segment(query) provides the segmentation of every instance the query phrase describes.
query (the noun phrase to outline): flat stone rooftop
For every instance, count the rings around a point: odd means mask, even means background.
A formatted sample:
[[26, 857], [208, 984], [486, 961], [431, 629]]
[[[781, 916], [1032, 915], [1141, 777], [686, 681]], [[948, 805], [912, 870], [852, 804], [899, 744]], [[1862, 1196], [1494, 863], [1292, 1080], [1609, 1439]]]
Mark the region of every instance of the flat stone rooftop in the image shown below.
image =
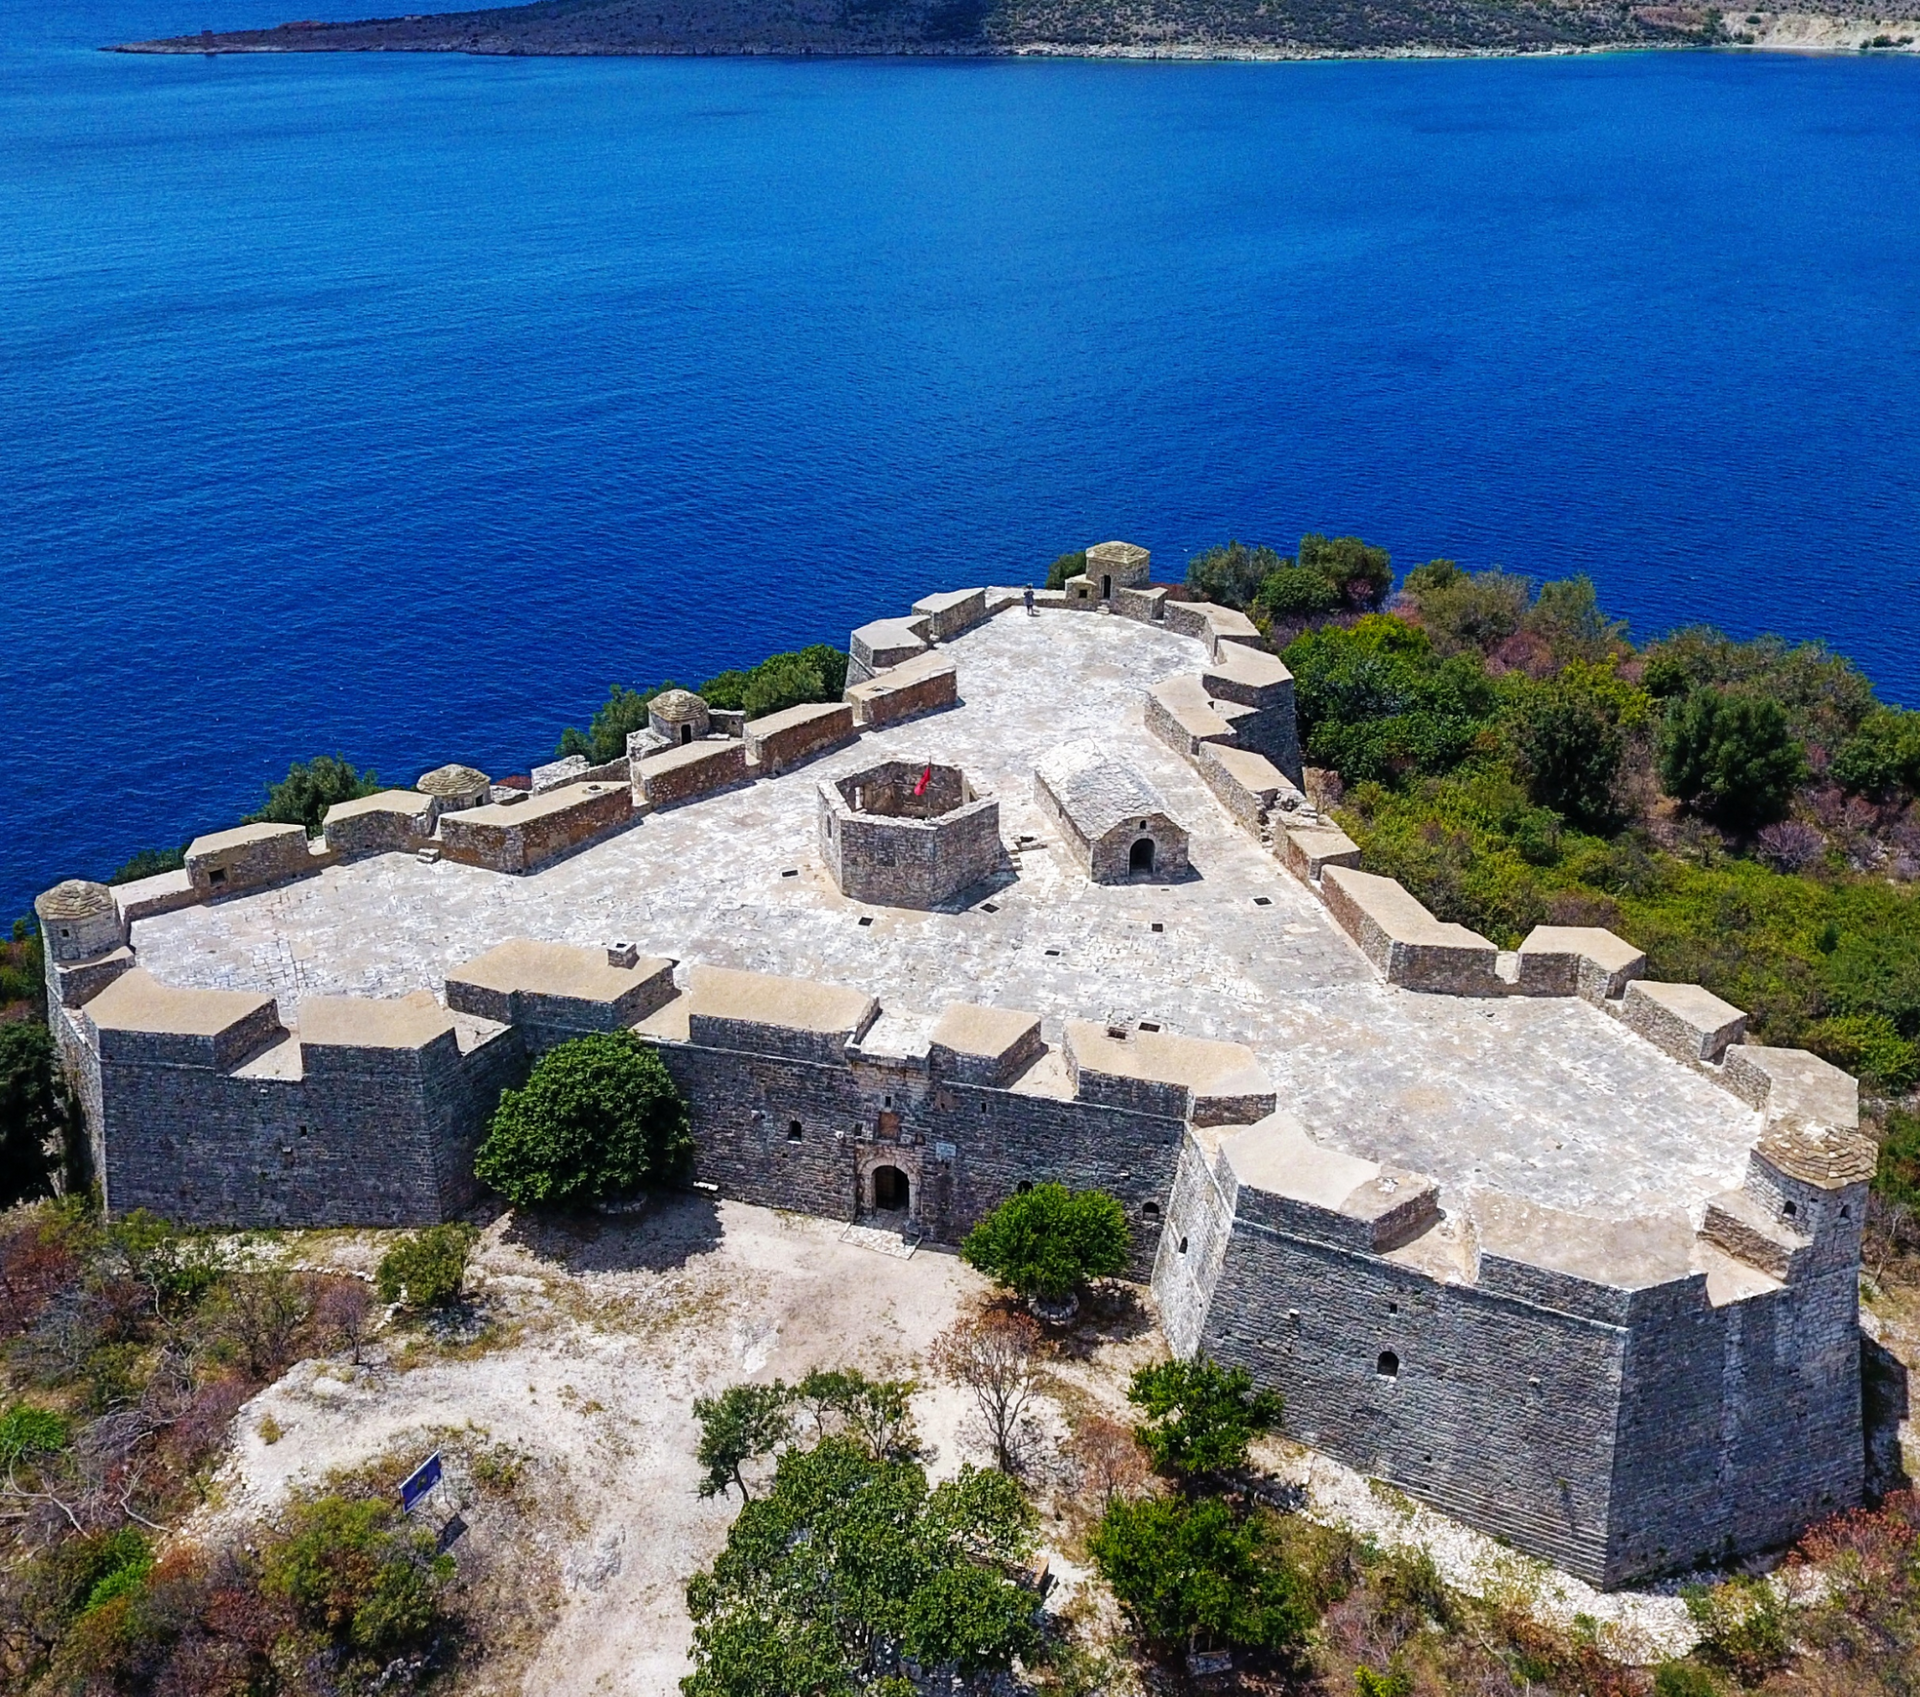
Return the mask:
[[[1068, 1019], [1158, 1021], [1169, 1031], [1248, 1043], [1312, 1136], [1347, 1153], [1433, 1175], [1448, 1207], [1485, 1188], [1610, 1218], [1691, 1207], [1740, 1181], [1760, 1117], [1712, 1081], [1678, 1065], [1596, 1008], [1576, 999], [1457, 999], [1384, 986], [1313, 895], [1237, 825], [1187, 765], [1143, 727], [1148, 686], [1203, 666], [1201, 643], [1117, 616], [1051, 612], [1028, 618], [1016, 607], [942, 646], [957, 663], [961, 705], [878, 732], [782, 776], [661, 812], [538, 873], [520, 876], [396, 853], [332, 868], [296, 883], [140, 920], [133, 934], [141, 965], [166, 984], [274, 992], [289, 1023], [307, 996], [439, 994], [450, 969], [516, 936], [598, 947], [616, 939], [688, 963], [818, 978], [878, 996], [887, 1018], [923, 1028], [955, 1000], [1037, 1011], [1056, 1046]], [[841, 897], [817, 860], [815, 786], [879, 758], [959, 764], [980, 792], [996, 794], [1015, 869], [1002, 888], [981, 890], [965, 910], [926, 913], [870, 907]], [[1193, 875], [1180, 883], [1092, 886], [1069, 863], [1033, 798], [1033, 765], [1049, 748], [1090, 737], [1145, 772], [1190, 834]]]

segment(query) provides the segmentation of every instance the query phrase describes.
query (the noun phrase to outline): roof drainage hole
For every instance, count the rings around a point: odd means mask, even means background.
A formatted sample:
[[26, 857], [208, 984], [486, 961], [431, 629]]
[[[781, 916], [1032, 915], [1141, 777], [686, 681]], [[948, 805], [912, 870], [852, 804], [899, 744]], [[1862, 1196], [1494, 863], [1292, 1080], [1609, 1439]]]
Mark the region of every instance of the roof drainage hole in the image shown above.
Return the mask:
[[1139, 1030], [1143, 1032], [1157, 1032], [1161, 1030], [1161, 1026], [1158, 1022], [1143, 1021], [1139, 1022]]
[[861, 916], [858, 921], [859, 927], [869, 927], [874, 923], [873, 916]]
[[1062, 951], [1056, 948], [1049, 948], [1044, 951], [1046, 956], [1056, 958], [1060, 956]]
[[999, 912], [997, 904], [990, 902], [983, 902], [981, 906], [982, 911], [990, 914]]
[[798, 869], [784, 869], [781, 874], [782, 878], [798, 877]]
[[1163, 933], [1165, 928], [1163, 922], [1151, 922], [1151, 931], [1154, 933]]
[[1253, 898], [1254, 905], [1263, 907], [1272, 905], [1270, 897], [1261, 896]]

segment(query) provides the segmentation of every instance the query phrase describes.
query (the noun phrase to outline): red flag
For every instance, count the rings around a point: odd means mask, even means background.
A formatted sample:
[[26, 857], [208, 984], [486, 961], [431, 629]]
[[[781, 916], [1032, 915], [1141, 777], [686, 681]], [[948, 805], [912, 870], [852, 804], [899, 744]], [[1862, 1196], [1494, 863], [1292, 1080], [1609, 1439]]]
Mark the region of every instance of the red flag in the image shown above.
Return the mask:
[[931, 764], [929, 764], [916, 783], [913, 793], [916, 798], [923, 796], [930, 784], [932, 772]]

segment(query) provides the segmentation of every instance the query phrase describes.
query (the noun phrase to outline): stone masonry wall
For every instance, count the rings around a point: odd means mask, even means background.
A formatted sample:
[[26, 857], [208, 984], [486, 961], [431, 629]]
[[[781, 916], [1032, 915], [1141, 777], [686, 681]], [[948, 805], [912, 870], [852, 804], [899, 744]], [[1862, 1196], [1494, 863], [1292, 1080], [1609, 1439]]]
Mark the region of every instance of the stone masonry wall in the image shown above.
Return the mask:
[[[958, 1242], [976, 1221], [1024, 1182], [1056, 1181], [1078, 1188], [1097, 1186], [1120, 1198], [1134, 1226], [1135, 1277], [1150, 1269], [1160, 1233], [1157, 1215], [1171, 1181], [1182, 1128], [1178, 1120], [949, 1082], [864, 1089], [851, 1066], [825, 1064], [663, 1041], [658, 1053], [692, 1106], [699, 1178], [749, 1202], [840, 1218], [852, 1217], [862, 1160], [896, 1149], [924, 1175], [912, 1206], [925, 1232], [936, 1241]], [[798, 1142], [788, 1136], [795, 1120], [802, 1130]]]
[[253, 1077], [204, 1068], [105, 1061], [102, 1176], [109, 1207], [116, 1215], [141, 1206], [186, 1224], [306, 1227], [345, 1225], [423, 1225], [443, 1219], [473, 1200], [472, 1153], [500, 1089], [523, 1077], [526, 1053], [516, 1034], [507, 1030], [463, 1057], [450, 1038], [425, 1050], [308, 1050], [302, 1078]]

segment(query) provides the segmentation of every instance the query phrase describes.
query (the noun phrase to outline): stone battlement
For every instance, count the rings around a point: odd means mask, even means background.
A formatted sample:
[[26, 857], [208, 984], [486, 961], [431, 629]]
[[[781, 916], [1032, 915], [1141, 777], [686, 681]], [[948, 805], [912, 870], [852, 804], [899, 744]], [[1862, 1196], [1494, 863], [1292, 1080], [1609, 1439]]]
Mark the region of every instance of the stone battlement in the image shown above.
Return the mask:
[[997, 588], [943, 592], [854, 632], [846, 700], [745, 721], [680, 690], [656, 698], [619, 771], [554, 761], [534, 795], [457, 767], [335, 811], [316, 844], [297, 827], [246, 827], [196, 840], [186, 870], [119, 888], [66, 884], [40, 898], [57, 1035], [87, 1117], [108, 1207], [219, 1225], [420, 1224], [473, 1203], [472, 1156], [501, 1092], [568, 1035], [630, 1029], [654, 1047], [691, 1104], [697, 1179], [728, 1197], [840, 1219], [871, 1217], [948, 1244], [1020, 1186], [1053, 1179], [1118, 1197], [1173, 1348], [1239, 1363], [1286, 1395], [1289, 1433], [1601, 1584], [1779, 1541], [1862, 1489], [1856, 1278], [1871, 1146], [1852, 1079], [1810, 1055], [1745, 1043], [1745, 1015], [1695, 986], [1651, 983], [1640, 951], [1604, 930], [1541, 926], [1512, 952], [1435, 917], [1402, 886], [1359, 869], [1360, 850], [1302, 794], [1290, 677], [1245, 618], [1148, 582], [1145, 550], [1096, 547], [1076, 595]]

